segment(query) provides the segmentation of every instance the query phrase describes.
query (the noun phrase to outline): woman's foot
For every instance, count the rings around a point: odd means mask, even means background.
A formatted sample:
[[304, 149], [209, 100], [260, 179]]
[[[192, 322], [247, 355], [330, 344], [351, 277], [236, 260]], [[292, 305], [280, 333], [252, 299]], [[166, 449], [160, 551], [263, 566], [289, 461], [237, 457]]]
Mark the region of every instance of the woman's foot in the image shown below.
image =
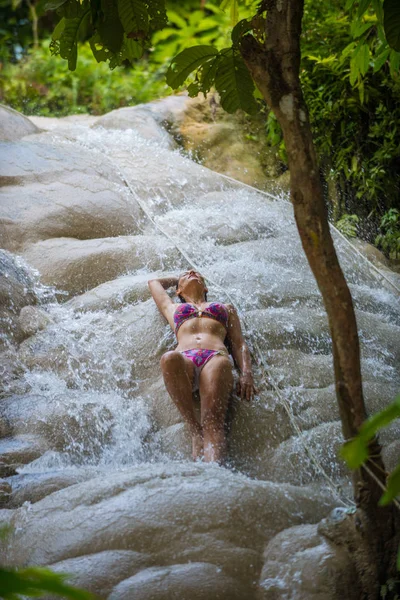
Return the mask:
[[202, 433], [198, 432], [194, 434], [192, 434], [192, 456], [194, 461], [197, 461], [202, 459], [204, 455], [204, 450], [203, 437]]

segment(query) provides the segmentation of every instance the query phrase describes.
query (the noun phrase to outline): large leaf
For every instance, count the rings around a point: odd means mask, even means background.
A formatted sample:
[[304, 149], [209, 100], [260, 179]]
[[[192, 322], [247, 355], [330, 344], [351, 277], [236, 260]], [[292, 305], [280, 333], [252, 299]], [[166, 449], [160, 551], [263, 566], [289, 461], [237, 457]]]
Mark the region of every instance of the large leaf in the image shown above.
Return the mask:
[[382, 506], [389, 504], [393, 499], [400, 495], [400, 465], [398, 465], [390, 475], [387, 482], [387, 490], [381, 498], [379, 504]]
[[162, 29], [166, 26], [168, 21], [165, 4], [165, 0], [147, 0], [146, 5], [147, 3], [148, 12], [150, 20], [150, 27], [152, 31], [156, 31]]
[[400, 52], [400, 4], [399, 0], [384, 0], [383, 8], [384, 14], [384, 28], [388, 44], [395, 50]]
[[50, 0], [45, 4], [44, 9], [45, 11], [54, 10], [56, 10], [64, 4], [68, 0]]
[[374, 415], [365, 421], [360, 428], [358, 435], [354, 439], [350, 440], [343, 445], [340, 452], [341, 456], [345, 459], [350, 469], [358, 469], [367, 459], [369, 454], [368, 445], [370, 441], [376, 434], [379, 430], [388, 425], [396, 419], [400, 417], [400, 396], [398, 396], [394, 402], [385, 409]]
[[365, 13], [368, 8], [370, 4], [371, 0], [360, 0], [357, 12], [357, 17], [359, 18]]
[[68, 66], [69, 70], [73, 71], [76, 69], [77, 55], [77, 44], [79, 36], [79, 31], [84, 19], [90, 14], [90, 9], [85, 4], [81, 6], [81, 12], [80, 16], [70, 19], [65, 19], [65, 26], [60, 38], [60, 53], [61, 57], [68, 60]]
[[176, 89], [181, 86], [190, 74], [206, 62], [214, 57], [218, 54], [218, 50], [212, 46], [203, 45], [199, 45], [184, 50], [175, 57], [174, 58], [167, 72], [166, 77], [167, 84], [174, 89]]
[[258, 109], [257, 104], [254, 98], [254, 84], [249, 72], [240, 54], [231, 48], [221, 51], [221, 59], [216, 70], [215, 81], [215, 85], [221, 99], [221, 105], [228, 113], [232, 113], [239, 109], [241, 109], [250, 114], [255, 114]]
[[38, 596], [42, 597], [43, 592], [48, 592], [75, 600], [89, 600], [95, 598], [90, 593], [71, 586], [65, 583], [66, 575], [52, 572], [48, 569], [33, 567], [18, 570], [16, 569], [7, 569], [0, 567], [0, 588], [1, 598], [14, 600], [22, 596]]
[[97, 25], [97, 32], [104, 47], [115, 53], [120, 51], [122, 46], [124, 30], [118, 13], [117, 0], [102, 0], [101, 6], [102, 8], [103, 17]]
[[149, 28], [148, 13], [146, 5], [143, 0], [118, 0], [118, 11], [124, 30], [128, 34], [135, 34], [137, 37], [146, 35]]

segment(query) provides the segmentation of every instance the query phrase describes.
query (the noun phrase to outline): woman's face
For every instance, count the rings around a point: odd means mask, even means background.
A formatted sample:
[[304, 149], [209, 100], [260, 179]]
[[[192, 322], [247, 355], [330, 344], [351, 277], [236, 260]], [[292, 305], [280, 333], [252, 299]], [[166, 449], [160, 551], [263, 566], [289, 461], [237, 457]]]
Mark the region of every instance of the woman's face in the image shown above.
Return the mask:
[[200, 273], [193, 269], [180, 274], [178, 281], [177, 294], [184, 296], [186, 291], [200, 287], [202, 288], [203, 293], [207, 293], [209, 289], [207, 289], [204, 278]]

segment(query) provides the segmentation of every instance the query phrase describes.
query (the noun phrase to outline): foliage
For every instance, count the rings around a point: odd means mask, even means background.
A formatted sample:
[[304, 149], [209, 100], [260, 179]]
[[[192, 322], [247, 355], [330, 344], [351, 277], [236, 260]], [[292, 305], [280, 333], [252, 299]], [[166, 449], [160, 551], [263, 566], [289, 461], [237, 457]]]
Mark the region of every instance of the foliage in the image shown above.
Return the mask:
[[150, 101], [167, 95], [171, 92], [165, 82], [165, 68], [141, 60], [134, 68], [127, 67], [111, 72], [106, 64], [98, 64], [93, 58], [90, 47], [86, 44], [81, 46], [79, 66], [75, 72], [69, 71], [66, 62], [59, 57], [49, 55], [48, 41], [42, 43], [40, 47], [16, 64], [8, 64], [4, 66], [0, 83], [0, 101], [4, 102], [17, 110], [26, 114], [61, 116], [78, 113], [102, 114], [116, 108]]
[[350, 215], [346, 213], [336, 222], [337, 229], [344, 235], [349, 238], [353, 238], [357, 237], [359, 218], [358, 216], [354, 214]]
[[[347, 441], [341, 448], [341, 455], [345, 460], [350, 469], [356, 470], [369, 461], [374, 459], [369, 457], [369, 444], [378, 432], [392, 423], [400, 417], [400, 396], [398, 396], [393, 403], [381, 411], [372, 416], [364, 422], [360, 428], [357, 436], [351, 440]], [[388, 477], [386, 489], [379, 502], [380, 506], [385, 506], [394, 500], [400, 493], [400, 463], [397, 466]], [[398, 554], [397, 565], [399, 571], [400, 569], [400, 550]]]
[[392, 50], [388, 47], [380, 20], [382, 9], [381, 3], [374, 1], [369, 8], [370, 2], [354, 3], [350, 16], [342, 10], [340, 1], [334, 11], [320, 3], [306, 4], [304, 20], [304, 36], [302, 70], [301, 77], [306, 100], [309, 109], [314, 141], [325, 178], [334, 179], [339, 205], [335, 208], [339, 218], [346, 213], [356, 214], [360, 217], [359, 230], [362, 236], [372, 241], [376, 234], [380, 218], [387, 210], [398, 205], [400, 201], [399, 177], [400, 145], [400, 80], [399, 71], [400, 53]]
[[43, 568], [33, 567], [21, 569], [6, 569], [0, 566], [0, 597], [6, 600], [18, 600], [24, 597], [39, 597], [46, 592], [74, 600], [92, 600], [93, 596], [89, 592], [76, 588], [65, 583], [66, 575], [52, 572], [51, 570]]
[[400, 254], [400, 211], [397, 209], [391, 209], [383, 215], [380, 224], [381, 233], [375, 238], [375, 244], [382, 249], [384, 253], [391, 257], [397, 258]]

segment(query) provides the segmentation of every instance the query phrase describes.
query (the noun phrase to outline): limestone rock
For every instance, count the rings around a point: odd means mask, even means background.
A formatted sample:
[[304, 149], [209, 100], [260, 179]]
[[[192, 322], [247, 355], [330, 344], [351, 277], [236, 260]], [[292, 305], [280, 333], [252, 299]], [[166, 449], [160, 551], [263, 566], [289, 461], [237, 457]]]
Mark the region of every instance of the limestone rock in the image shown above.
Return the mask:
[[151, 272], [165, 266], [167, 269], [178, 263], [183, 268], [186, 263], [180, 256], [174, 245], [164, 238], [153, 236], [122, 236], [90, 240], [78, 240], [70, 238], [63, 238], [51, 239], [31, 245], [25, 253], [26, 261], [41, 272], [43, 283], [56, 286], [72, 295], [78, 294], [124, 274], [142, 268], [144, 264]]
[[37, 307], [31, 306], [26, 306], [21, 309], [18, 319], [19, 326], [24, 336], [29, 337], [46, 328], [46, 327], [51, 321], [51, 319], [46, 312], [41, 309]]
[[242, 585], [234, 578], [225, 575], [220, 568], [210, 563], [198, 562], [192, 562], [187, 564], [172, 565], [167, 567], [155, 567], [144, 570], [130, 578], [123, 581], [116, 586], [109, 597], [109, 600], [158, 600], [168, 600], [173, 597], [182, 600], [223, 600], [229, 598], [229, 600], [241, 600], [246, 597], [247, 587]]
[[9, 107], [4, 105], [0, 105], [0, 141], [15, 141], [20, 139], [25, 136], [36, 133], [39, 131], [37, 127], [30, 121], [31, 120], [20, 113]]
[[46, 449], [46, 444], [41, 438], [31, 435], [22, 435], [9, 438], [3, 438], [0, 442], [0, 477], [4, 477], [15, 474], [16, 470], [20, 467], [28, 463], [42, 455]]
[[116, 472], [63, 489], [33, 504], [28, 512], [22, 507], [13, 512], [14, 529], [5, 558], [8, 564], [50, 564], [99, 552], [127, 550], [151, 555], [155, 565], [178, 564], [193, 562], [208, 562], [222, 569], [223, 576], [236, 578], [250, 592], [255, 577], [261, 567], [260, 552], [269, 540], [285, 526], [298, 524], [304, 520], [317, 521], [333, 506], [331, 496], [324, 491], [316, 494], [309, 489], [252, 480], [217, 466], [171, 463], [165, 466], [148, 464], [122, 472]]
[[3, 346], [5, 338], [12, 339], [17, 342], [21, 340], [23, 336], [18, 319], [19, 312], [24, 306], [36, 303], [38, 299], [34, 287], [34, 278], [23, 261], [18, 257], [12, 255], [6, 251], [0, 250], [0, 340], [0, 345]]
[[166, 131], [165, 129], [160, 126], [156, 119], [146, 105], [137, 105], [139, 106], [126, 107], [114, 110], [99, 118], [93, 126], [93, 128], [97, 128], [101, 127], [106, 129], [127, 130], [134, 129], [143, 138], [155, 141], [161, 146], [167, 148], [174, 148], [175, 144], [173, 140]]
[[304, 525], [284, 530], [269, 542], [264, 553], [264, 565], [261, 573], [257, 600], [343, 600], [359, 600], [361, 591], [357, 583], [356, 571], [347, 551], [343, 548], [330, 544], [326, 539], [318, 534], [316, 525]]
[[25, 141], [17, 144], [3, 144], [0, 177], [5, 177], [0, 200], [1, 242], [3, 247], [15, 252], [21, 252], [28, 244], [49, 238], [70, 237], [82, 240], [103, 237], [137, 233], [141, 226], [142, 215], [138, 206], [112, 167], [111, 163], [103, 156], [82, 148], [47, 142]]
[[69, 581], [74, 585], [83, 589], [90, 591], [98, 597], [104, 599], [108, 598], [110, 593], [115, 585], [120, 581], [131, 576], [151, 563], [151, 557], [142, 553], [137, 552], [130, 550], [112, 550], [90, 554], [90, 555], [67, 559], [51, 565], [51, 570], [56, 572], [69, 573]]
[[5, 480], [4, 479], [0, 479], [0, 506], [4, 506], [9, 504], [10, 496], [11, 498], [12, 489], [11, 485]]

